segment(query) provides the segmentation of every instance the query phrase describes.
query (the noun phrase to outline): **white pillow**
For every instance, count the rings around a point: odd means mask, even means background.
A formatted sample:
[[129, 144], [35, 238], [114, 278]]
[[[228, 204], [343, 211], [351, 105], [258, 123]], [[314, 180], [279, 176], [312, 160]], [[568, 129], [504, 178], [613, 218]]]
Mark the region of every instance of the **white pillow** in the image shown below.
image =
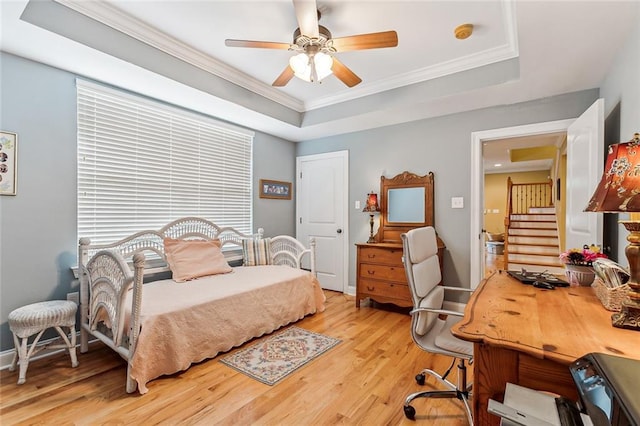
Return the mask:
[[226, 273], [231, 272], [232, 270], [221, 251], [221, 242], [217, 240], [181, 240], [166, 238], [164, 240], [164, 247], [166, 258], [173, 275], [173, 279], [177, 282], [182, 282], [204, 276]]

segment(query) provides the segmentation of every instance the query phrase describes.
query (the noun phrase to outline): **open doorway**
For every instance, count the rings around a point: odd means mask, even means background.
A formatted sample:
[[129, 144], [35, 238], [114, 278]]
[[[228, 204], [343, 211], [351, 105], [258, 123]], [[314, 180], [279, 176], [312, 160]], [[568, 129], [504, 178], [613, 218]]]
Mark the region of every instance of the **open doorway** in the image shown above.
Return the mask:
[[[483, 152], [484, 144], [499, 143], [499, 140], [508, 145], [509, 140], [517, 141], [532, 137], [538, 137], [542, 135], [561, 134], [565, 133], [574, 120], [562, 120], [557, 121], [476, 132], [472, 133], [471, 138], [471, 233], [471, 270], [470, 282], [474, 288], [484, 278], [485, 252], [485, 235], [484, 231], [485, 215], [485, 204], [484, 185], [485, 166]], [[504, 214], [504, 207], [501, 212]]]
[[563, 218], [564, 210], [557, 195], [562, 193], [555, 183], [559, 177], [564, 182], [562, 156], [560, 152], [566, 139], [566, 132], [549, 133], [497, 139], [483, 142], [484, 200], [484, 218], [483, 231], [485, 232], [484, 259], [485, 276], [502, 269], [515, 269], [515, 264], [509, 268], [505, 261], [505, 241], [508, 237], [505, 220], [509, 212], [508, 199], [509, 187], [513, 185], [513, 193], [518, 195], [518, 199], [512, 200], [513, 206], [512, 213], [520, 215], [518, 221], [511, 223], [513, 237], [510, 243], [510, 260], [529, 270], [550, 267], [558, 262], [559, 242], [562, 237], [560, 230], [564, 229], [559, 220]]

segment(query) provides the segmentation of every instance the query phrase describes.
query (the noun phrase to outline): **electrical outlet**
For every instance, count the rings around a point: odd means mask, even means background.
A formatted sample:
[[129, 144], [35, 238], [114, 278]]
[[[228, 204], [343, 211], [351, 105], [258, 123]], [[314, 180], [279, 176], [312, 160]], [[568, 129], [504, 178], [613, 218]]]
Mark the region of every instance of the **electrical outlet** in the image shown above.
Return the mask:
[[356, 200], [355, 203], [355, 208], [356, 210], [360, 209], [361, 206], [360, 201], [361, 200]]
[[76, 303], [76, 305], [79, 305], [79, 292], [73, 292], [67, 294], [67, 300]]

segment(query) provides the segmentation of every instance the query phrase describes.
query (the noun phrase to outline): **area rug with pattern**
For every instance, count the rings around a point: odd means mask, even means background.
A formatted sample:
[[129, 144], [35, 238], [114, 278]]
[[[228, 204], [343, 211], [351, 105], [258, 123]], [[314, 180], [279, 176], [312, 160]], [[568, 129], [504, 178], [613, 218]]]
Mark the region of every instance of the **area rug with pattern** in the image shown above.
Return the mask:
[[264, 337], [247, 347], [220, 358], [221, 362], [265, 384], [273, 385], [301, 367], [340, 343], [339, 339], [306, 330], [295, 326], [291, 326], [284, 330]]

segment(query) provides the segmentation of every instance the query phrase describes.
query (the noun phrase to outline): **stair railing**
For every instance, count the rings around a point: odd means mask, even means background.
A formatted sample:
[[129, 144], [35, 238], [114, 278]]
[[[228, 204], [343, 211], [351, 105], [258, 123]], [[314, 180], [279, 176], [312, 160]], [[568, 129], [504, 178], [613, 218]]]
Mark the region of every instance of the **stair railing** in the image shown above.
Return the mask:
[[553, 181], [549, 178], [546, 182], [534, 183], [526, 183], [514, 184], [509, 176], [507, 182], [507, 198], [506, 215], [504, 221], [505, 228], [504, 251], [504, 265], [508, 270], [509, 260], [508, 238], [511, 220], [511, 216], [515, 214], [527, 214], [531, 208], [542, 207], [553, 207]]

